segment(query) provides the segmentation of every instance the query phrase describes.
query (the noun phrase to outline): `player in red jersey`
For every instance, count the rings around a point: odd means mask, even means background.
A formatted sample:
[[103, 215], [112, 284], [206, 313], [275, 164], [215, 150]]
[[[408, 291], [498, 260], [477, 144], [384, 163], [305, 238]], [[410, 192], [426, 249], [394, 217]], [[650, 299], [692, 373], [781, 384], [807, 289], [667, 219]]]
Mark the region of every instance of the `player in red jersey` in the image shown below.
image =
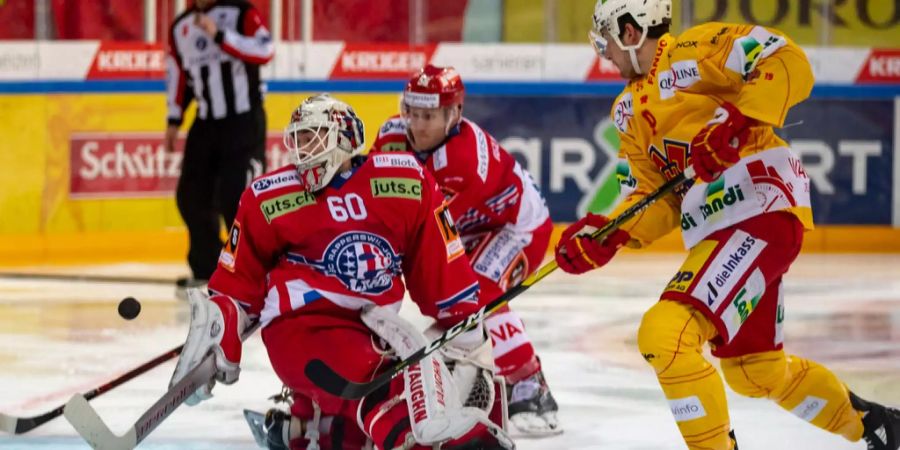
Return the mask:
[[[285, 145], [297, 153], [297, 164], [270, 173], [253, 181], [243, 194], [234, 225], [209, 284], [210, 298], [198, 290], [191, 290], [192, 325], [172, 382], [177, 382], [210, 351], [215, 352], [219, 382], [232, 383], [238, 379], [241, 350], [240, 334], [254, 318], [262, 323], [262, 336], [275, 372], [291, 392], [291, 416], [271, 414], [269, 448], [349, 449], [378, 448], [508, 449], [514, 447], [502, 429], [489, 420], [485, 410], [466, 405], [470, 388], [483, 379], [492, 379], [489, 342], [482, 326], [458, 337], [440, 357], [427, 357], [386, 386], [358, 401], [345, 400], [328, 394], [312, 383], [303, 372], [309, 360], [319, 358], [352, 381], [368, 381], [396, 358], [405, 358], [428, 342], [423, 334], [397, 315], [406, 289], [423, 313], [434, 318], [438, 328], [450, 327], [480, 309], [477, 281], [464, 256], [464, 250], [437, 184], [414, 156], [405, 153], [359, 156], [364, 148], [362, 123], [348, 105], [324, 94], [306, 99], [294, 113], [285, 133]], [[211, 386], [199, 389], [188, 401], [189, 405], [210, 396]], [[449, 372], [443, 358], [453, 359], [454, 371]]]
[[[434, 176], [449, 203], [450, 212], [458, 228], [470, 262], [479, 282], [484, 299], [493, 300], [537, 270], [547, 251], [552, 227], [546, 203], [531, 177], [490, 134], [462, 116], [465, 90], [461, 78], [454, 69], [427, 65], [410, 79], [404, 91], [400, 114], [389, 119], [381, 128], [373, 150], [383, 152], [412, 150]], [[545, 380], [533, 346], [518, 315], [506, 307], [484, 320], [493, 341], [493, 353], [498, 372], [509, 384], [509, 412], [511, 420], [519, 430], [532, 435], [554, 434], [562, 431], [556, 417], [558, 408]]]

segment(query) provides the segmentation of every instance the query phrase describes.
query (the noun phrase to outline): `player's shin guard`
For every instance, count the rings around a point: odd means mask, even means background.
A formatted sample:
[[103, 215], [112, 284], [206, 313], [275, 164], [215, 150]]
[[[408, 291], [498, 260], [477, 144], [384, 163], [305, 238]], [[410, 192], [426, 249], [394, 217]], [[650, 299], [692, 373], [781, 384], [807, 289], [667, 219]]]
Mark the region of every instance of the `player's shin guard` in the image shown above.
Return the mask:
[[730, 450], [735, 448], [735, 443], [729, 435], [730, 425], [724, 386], [716, 370], [701, 354], [703, 345], [717, 334], [714, 325], [699, 312], [690, 306], [672, 301], [662, 300], [648, 310], [642, 320], [638, 336], [638, 345], [646, 361], [653, 366], [674, 418], [689, 449], [701, 449]]
[[[403, 378], [396, 378], [385, 388], [379, 389], [363, 399], [359, 408], [360, 425], [379, 448], [416, 448], [409, 445], [438, 445], [463, 444], [460, 440], [485, 442], [489, 440], [503, 448], [514, 448], [512, 442], [501, 428], [489, 421], [486, 411], [477, 408], [463, 406], [461, 397], [445, 364], [433, 354], [404, 369]], [[375, 333], [389, 343], [400, 357], [407, 357], [419, 348], [427, 345], [426, 337], [407, 321], [398, 316], [387, 307], [367, 308], [361, 315], [362, 320]]]
[[739, 394], [752, 397], [765, 397], [771, 399], [790, 412], [820, 428], [842, 436], [851, 441], [859, 441], [863, 432], [862, 413], [855, 410], [851, 404], [848, 390], [838, 378], [826, 368], [812, 361], [793, 356], [785, 356], [784, 352], [779, 350], [723, 359], [721, 365], [724, 376], [732, 389]]
[[[438, 411], [428, 411], [422, 408], [432, 408], [437, 405], [426, 406], [414, 404], [423, 398], [414, 392], [408, 394], [404, 393], [407, 377], [397, 377], [387, 386], [380, 388], [368, 396], [359, 405], [359, 421], [378, 449], [402, 449], [417, 450], [432, 449], [434, 445], [442, 449], [459, 449], [506, 450], [516, 448], [511, 440], [500, 427], [490, 422], [484, 412], [475, 408], [467, 407], [450, 411], [449, 414]], [[409, 397], [411, 404], [407, 404], [406, 397]]]
[[524, 324], [519, 316], [505, 306], [487, 318], [484, 322], [492, 341], [493, 347], [492, 351], [497, 374], [504, 377], [509, 383], [513, 384], [534, 374], [540, 370], [540, 364], [536, 356], [534, 348], [525, 330]]
[[540, 362], [535, 353], [533, 345], [525, 332], [524, 324], [516, 313], [505, 307], [486, 319], [485, 324], [493, 343], [493, 355], [498, 374], [506, 379], [509, 396], [508, 401], [510, 420], [520, 432], [533, 436], [553, 435], [562, 432], [557, 416], [558, 406], [542, 373]]

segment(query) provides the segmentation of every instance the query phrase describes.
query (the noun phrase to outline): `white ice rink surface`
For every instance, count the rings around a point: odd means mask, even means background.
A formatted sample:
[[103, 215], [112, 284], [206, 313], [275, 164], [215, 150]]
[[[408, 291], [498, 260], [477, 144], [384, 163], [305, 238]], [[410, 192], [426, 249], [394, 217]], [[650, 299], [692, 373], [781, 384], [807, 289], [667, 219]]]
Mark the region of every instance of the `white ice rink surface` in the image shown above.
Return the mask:
[[[579, 277], [555, 273], [512, 302], [523, 317], [544, 365], [544, 370], [560, 406], [560, 418], [566, 432], [558, 437], [540, 440], [517, 439], [518, 449], [685, 449], [652, 371], [636, 350], [635, 338], [639, 320], [681, 263], [680, 255], [624, 255], [602, 270]], [[0, 412], [21, 416], [36, 415], [64, 403], [74, 393], [92, 388], [182, 343], [187, 331], [188, 307], [174, 299], [171, 286], [12, 279], [0, 277]], [[900, 405], [900, 255], [802, 255], [786, 279], [786, 350], [825, 363], [861, 396], [889, 404]], [[256, 448], [241, 413], [244, 408], [265, 411], [269, 406], [266, 398], [280, 389], [257, 334], [246, 344], [241, 382], [232, 386], [216, 386], [214, 398], [196, 407], [180, 407], [140, 445], [142, 449], [249, 449]], [[732, 420], [742, 450], [865, 449], [864, 443], [850, 443], [817, 429], [767, 401], [742, 398], [729, 392]], [[165, 390], [174, 365], [172, 361], [91, 401], [102, 418], [119, 434], [132, 424]], [[71, 449], [88, 447], [62, 417], [19, 437], [0, 434], [0, 449]], [[31, 270], [172, 278], [187, 271], [180, 265], [115, 265]], [[137, 319], [128, 322], [118, 317], [115, 307], [121, 298], [131, 295], [141, 300], [144, 309]]]

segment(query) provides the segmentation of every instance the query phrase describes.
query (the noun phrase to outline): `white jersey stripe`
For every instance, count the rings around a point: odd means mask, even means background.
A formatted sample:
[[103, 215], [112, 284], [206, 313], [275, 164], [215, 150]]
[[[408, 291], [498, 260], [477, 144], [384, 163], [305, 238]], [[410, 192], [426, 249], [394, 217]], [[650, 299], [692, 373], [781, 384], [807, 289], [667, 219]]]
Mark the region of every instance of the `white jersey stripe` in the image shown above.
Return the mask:
[[239, 114], [251, 110], [248, 79], [246, 68], [246, 65], [236, 63], [231, 65], [232, 71], [233, 86], [234, 90], [235, 112]]
[[227, 114], [227, 107], [223, 90], [222, 73], [222, 66], [219, 64], [212, 64], [208, 66], [209, 68], [209, 74], [206, 87], [209, 91], [209, 96], [211, 103], [212, 117], [216, 119], [224, 118]]

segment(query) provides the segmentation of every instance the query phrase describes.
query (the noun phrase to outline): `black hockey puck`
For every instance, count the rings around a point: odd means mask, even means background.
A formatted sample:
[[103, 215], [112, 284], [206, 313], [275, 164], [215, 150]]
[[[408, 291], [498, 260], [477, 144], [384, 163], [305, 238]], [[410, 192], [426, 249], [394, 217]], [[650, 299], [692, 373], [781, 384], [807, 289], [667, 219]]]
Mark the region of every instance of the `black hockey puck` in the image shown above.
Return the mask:
[[137, 317], [141, 310], [141, 304], [133, 297], [127, 297], [121, 300], [118, 306], [118, 312], [121, 317], [127, 320], [131, 320]]

